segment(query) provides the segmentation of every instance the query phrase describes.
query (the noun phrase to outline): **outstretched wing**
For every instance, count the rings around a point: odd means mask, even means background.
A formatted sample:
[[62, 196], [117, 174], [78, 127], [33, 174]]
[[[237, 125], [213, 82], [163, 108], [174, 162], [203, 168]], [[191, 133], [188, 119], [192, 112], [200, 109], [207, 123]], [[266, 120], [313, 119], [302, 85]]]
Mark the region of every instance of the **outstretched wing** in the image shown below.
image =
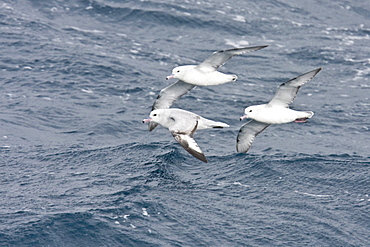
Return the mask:
[[188, 135], [184, 134], [174, 134], [173, 132], [173, 136], [178, 143], [188, 152], [196, 158], [206, 163], [208, 162], [204, 154], [198, 145], [193, 138]]
[[171, 131], [171, 133], [176, 141], [188, 152], [196, 158], [206, 163], [208, 163], [208, 162], [203, 152], [193, 138], [193, 134], [197, 128], [198, 124], [197, 120], [195, 126], [191, 132], [192, 133], [185, 133], [173, 131]]
[[217, 70], [220, 67], [224, 64], [231, 58], [236, 55], [244, 54], [245, 53], [259, 50], [263, 48], [267, 47], [267, 45], [263, 46], [247, 47], [242, 48], [238, 48], [223, 50], [217, 51], [213, 53], [213, 54], [200, 64], [197, 66], [200, 70], [209, 72]]
[[180, 80], [176, 82], [165, 88], [161, 90], [156, 99], [152, 107], [152, 110], [159, 109], [165, 109], [170, 108], [171, 105], [178, 99], [183, 95], [190, 91], [191, 90], [195, 87], [195, 85], [189, 84]]
[[[152, 110], [159, 109], [166, 109], [170, 108], [173, 103], [183, 95], [190, 91], [191, 90], [195, 87], [195, 85], [189, 84], [180, 80], [176, 82], [165, 88], [161, 90], [156, 99], [152, 107]], [[151, 131], [159, 124], [150, 121], [148, 127], [149, 131]]]
[[239, 131], [237, 138], [237, 142], [236, 146], [237, 152], [241, 153], [245, 153], [248, 151], [252, 144], [256, 136], [269, 126], [269, 124], [264, 123], [253, 120], [251, 120], [243, 125]]
[[298, 92], [300, 87], [312, 79], [321, 69], [322, 68], [319, 68], [314, 70], [307, 73], [303, 74], [284, 83], [279, 86], [274, 96], [268, 104], [269, 105], [287, 107], [292, 103], [296, 96]]

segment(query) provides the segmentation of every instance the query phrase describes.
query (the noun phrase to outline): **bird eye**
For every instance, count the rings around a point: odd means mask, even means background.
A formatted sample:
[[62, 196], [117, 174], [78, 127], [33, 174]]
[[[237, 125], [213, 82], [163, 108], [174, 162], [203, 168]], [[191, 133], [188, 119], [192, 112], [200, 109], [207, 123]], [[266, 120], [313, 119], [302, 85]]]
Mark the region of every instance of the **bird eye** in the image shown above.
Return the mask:
[[177, 70], [177, 73], [181, 72], [179, 71], [181, 70]]
[[252, 112], [252, 110], [249, 110], [249, 112]]
[[153, 116], [157, 116], [157, 114], [153, 114]]

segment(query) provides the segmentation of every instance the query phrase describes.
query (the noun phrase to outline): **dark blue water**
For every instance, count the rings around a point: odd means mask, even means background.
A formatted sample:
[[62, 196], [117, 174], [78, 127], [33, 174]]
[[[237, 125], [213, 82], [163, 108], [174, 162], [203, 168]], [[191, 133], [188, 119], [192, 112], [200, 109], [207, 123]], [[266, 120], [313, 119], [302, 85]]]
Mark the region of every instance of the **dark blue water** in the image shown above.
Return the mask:
[[[295, 1], [179, 1], [58, 0], [3, 0], [0, 4], [0, 196], [0, 246], [368, 246], [370, 242], [370, 126], [369, 122], [370, 104], [370, 7], [366, 1], [308, 1], [303, 4]], [[194, 112], [208, 118], [228, 123], [231, 127], [226, 129], [198, 131], [195, 137], [210, 163], [202, 163], [183, 150], [166, 129], [158, 127], [151, 133], [140, 120], [146, 118], [159, 91], [171, 82], [164, 80], [174, 66], [201, 62], [215, 50], [268, 44], [268, 48], [252, 53], [232, 58], [220, 71], [239, 75], [237, 82], [211, 87], [197, 87], [173, 105]], [[237, 154], [235, 150], [236, 136], [241, 125], [239, 118], [246, 106], [267, 102], [282, 82], [318, 67], [324, 68], [316, 77], [301, 89], [291, 108], [298, 110], [312, 110], [316, 115], [305, 124], [294, 123], [272, 126], [258, 136], [248, 154]]]

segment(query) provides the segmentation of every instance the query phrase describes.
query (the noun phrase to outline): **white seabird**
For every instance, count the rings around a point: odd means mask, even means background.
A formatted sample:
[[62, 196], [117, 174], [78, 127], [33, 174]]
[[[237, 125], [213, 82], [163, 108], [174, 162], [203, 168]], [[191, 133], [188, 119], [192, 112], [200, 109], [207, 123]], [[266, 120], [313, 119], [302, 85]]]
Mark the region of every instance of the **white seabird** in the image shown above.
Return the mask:
[[187, 65], [175, 67], [172, 71], [172, 74], [165, 79], [176, 78], [180, 80], [189, 84], [200, 86], [206, 86], [223, 84], [228, 82], [235, 81], [238, 77], [235, 75], [225, 74], [217, 71], [217, 69], [227, 62], [231, 58], [236, 55], [240, 55], [245, 53], [259, 50], [263, 48], [268, 47], [265, 45], [261, 46], [238, 48], [230, 49], [218, 51], [215, 52], [209, 57], [200, 64], [198, 65]]
[[143, 123], [149, 122], [153, 122], [159, 124], [164, 127], [169, 129], [175, 140], [188, 152], [195, 157], [204, 162], [208, 162], [203, 152], [193, 138], [193, 135], [195, 131], [200, 129], [217, 128], [229, 127], [229, 125], [204, 118], [194, 113], [180, 109], [172, 108], [170, 109], [157, 109], [152, 111], [148, 119], [144, 119]]
[[270, 125], [273, 124], [278, 124], [292, 122], [305, 122], [315, 114], [311, 111], [296, 111], [289, 108], [289, 105], [292, 103], [296, 96], [300, 87], [312, 79], [322, 68], [319, 68], [301, 75], [284, 83], [279, 86], [274, 96], [268, 104], [265, 104], [250, 106], [245, 109], [245, 115], [239, 119], [242, 120], [249, 117], [251, 120], [242, 126], [238, 134], [236, 148], [238, 153], [246, 153], [251, 146], [256, 136]]

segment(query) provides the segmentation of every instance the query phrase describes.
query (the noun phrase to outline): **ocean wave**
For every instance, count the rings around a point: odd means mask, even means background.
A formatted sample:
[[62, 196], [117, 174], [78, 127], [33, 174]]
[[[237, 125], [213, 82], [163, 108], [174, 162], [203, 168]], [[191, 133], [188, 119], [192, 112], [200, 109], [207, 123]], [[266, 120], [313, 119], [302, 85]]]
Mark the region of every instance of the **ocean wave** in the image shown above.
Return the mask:
[[[153, 0], [145, 1], [93, 0], [18, 1], [4, 0], [0, 5], [0, 44], [4, 48], [0, 62], [0, 100], [0, 194], [3, 200], [0, 206], [0, 245], [9, 246], [243, 246], [303, 246], [308, 244], [330, 246], [362, 246], [369, 241], [369, 172], [370, 160], [368, 142], [369, 85], [368, 52], [369, 30], [366, 4], [358, 2], [322, 2], [319, 7], [313, 2], [302, 5], [272, 1], [254, 2], [240, 1]], [[195, 138], [209, 160], [205, 165], [185, 151], [163, 127], [151, 132], [140, 121], [147, 116], [158, 92], [173, 82], [164, 80], [174, 66], [201, 62], [214, 51], [234, 47], [266, 44], [270, 46], [261, 51], [232, 58], [220, 71], [238, 74], [238, 82], [211, 87], [198, 87], [182, 97], [174, 106], [195, 112], [205, 117], [229, 123], [230, 128], [196, 133]], [[323, 67], [322, 72], [302, 89], [291, 108], [298, 110], [312, 110], [316, 115], [306, 124], [288, 124], [272, 126], [258, 136], [248, 154], [237, 154], [235, 150], [236, 136], [242, 123], [237, 120], [247, 105], [266, 103], [275, 92], [277, 86], [292, 77], [318, 67]]]

